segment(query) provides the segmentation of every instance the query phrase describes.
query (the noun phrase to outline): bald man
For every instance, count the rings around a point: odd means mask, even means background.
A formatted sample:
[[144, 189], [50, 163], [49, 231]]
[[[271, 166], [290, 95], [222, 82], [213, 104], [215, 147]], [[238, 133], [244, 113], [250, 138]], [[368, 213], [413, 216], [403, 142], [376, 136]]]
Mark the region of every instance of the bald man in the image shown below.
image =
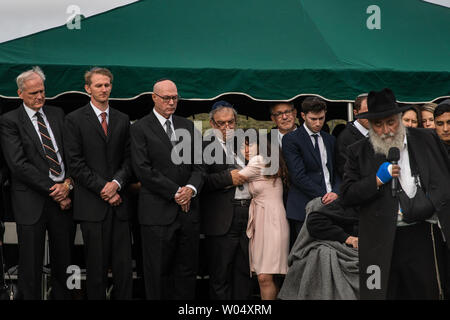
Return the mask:
[[191, 152], [192, 157], [187, 163], [175, 164], [172, 158], [172, 150], [180, 139], [180, 130], [192, 137], [189, 147], [193, 150], [194, 126], [192, 122], [184, 118], [174, 115], [179, 98], [175, 83], [166, 79], [155, 82], [152, 97], [154, 105], [152, 112], [131, 126], [131, 152], [133, 169], [142, 186], [140, 190], [138, 212], [138, 217], [141, 228], [146, 298], [153, 300], [165, 300], [169, 299], [184, 300], [195, 298], [195, 287], [197, 272], [199, 241], [199, 225], [198, 194], [203, 183], [201, 168], [193, 163], [194, 152]]

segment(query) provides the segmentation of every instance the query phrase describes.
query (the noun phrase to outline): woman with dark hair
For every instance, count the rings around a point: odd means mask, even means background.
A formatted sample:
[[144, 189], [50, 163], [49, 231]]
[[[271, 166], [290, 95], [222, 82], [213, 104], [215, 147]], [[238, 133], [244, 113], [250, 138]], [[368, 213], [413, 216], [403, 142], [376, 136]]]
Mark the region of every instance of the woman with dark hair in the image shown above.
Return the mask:
[[287, 177], [287, 168], [280, 153], [272, 153], [269, 140], [267, 144], [267, 150], [261, 150], [258, 137], [256, 143], [247, 139], [242, 149], [244, 156], [250, 162], [239, 173], [249, 179], [249, 190], [252, 196], [249, 212], [249, 219], [247, 227], [247, 234], [249, 241], [250, 269], [257, 274], [258, 281], [262, 300], [275, 300], [279, 290], [274, 280], [274, 275], [279, 274], [285, 275], [288, 269], [287, 262], [289, 250], [289, 227], [283, 202], [283, 181], [286, 182]]
[[422, 121], [421, 112], [419, 106], [415, 105], [412, 105], [402, 113], [402, 121], [405, 127], [414, 127], [412, 128], [422, 127]]

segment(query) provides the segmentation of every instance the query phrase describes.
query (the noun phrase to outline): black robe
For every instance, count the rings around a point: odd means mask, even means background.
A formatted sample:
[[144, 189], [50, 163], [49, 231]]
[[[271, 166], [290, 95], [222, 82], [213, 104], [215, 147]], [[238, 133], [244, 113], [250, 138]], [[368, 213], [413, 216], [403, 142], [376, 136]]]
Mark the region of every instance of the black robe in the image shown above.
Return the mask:
[[[348, 154], [349, 158], [346, 163], [344, 181], [340, 188], [344, 205], [348, 206], [361, 205], [359, 225], [360, 293], [362, 299], [385, 299], [386, 295], [397, 222], [398, 200], [391, 195], [391, 183], [384, 184], [378, 189], [376, 183], [376, 173], [380, 165], [387, 160], [383, 155], [375, 154], [369, 139], [364, 139], [350, 146]], [[445, 238], [450, 239], [450, 167], [445, 149], [434, 131], [423, 129], [407, 128], [407, 135], [408, 151], [414, 153], [417, 164], [422, 187], [428, 193], [438, 216]], [[369, 290], [366, 285], [368, 277], [373, 274], [367, 268], [372, 265], [376, 265], [380, 268], [381, 278], [381, 289], [375, 289]]]

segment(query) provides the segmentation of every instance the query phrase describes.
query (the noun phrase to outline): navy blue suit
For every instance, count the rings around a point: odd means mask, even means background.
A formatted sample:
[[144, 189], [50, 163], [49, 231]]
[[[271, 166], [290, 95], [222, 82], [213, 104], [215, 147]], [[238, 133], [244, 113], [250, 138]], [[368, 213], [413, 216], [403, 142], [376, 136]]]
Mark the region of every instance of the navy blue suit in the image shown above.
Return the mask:
[[[322, 197], [327, 193], [325, 181], [320, 159], [314, 151], [314, 146], [308, 133], [302, 125], [296, 130], [285, 135], [282, 141], [282, 151], [288, 168], [291, 186], [290, 184], [286, 209], [288, 219], [304, 222], [305, 218], [305, 206], [311, 200], [317, 197]], [[330, 174], [330, 181], [332, 188], [332, 192], [338, 193], [340, 179], [335, 168], [335, 137], [321, 130], [320, 134], [323, 139], [327, 154], [327, 167]]]

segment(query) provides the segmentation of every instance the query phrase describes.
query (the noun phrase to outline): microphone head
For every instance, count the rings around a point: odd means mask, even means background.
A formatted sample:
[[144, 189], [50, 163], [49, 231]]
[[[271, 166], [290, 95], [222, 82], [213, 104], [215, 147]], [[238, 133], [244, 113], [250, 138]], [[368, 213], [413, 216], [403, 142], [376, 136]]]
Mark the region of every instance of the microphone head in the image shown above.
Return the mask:
[[396, 147], [391, 147], [388, 152], [387, 161], [392, 162], [397, 162], [399, 160], [400, 156], [400, 150]]

